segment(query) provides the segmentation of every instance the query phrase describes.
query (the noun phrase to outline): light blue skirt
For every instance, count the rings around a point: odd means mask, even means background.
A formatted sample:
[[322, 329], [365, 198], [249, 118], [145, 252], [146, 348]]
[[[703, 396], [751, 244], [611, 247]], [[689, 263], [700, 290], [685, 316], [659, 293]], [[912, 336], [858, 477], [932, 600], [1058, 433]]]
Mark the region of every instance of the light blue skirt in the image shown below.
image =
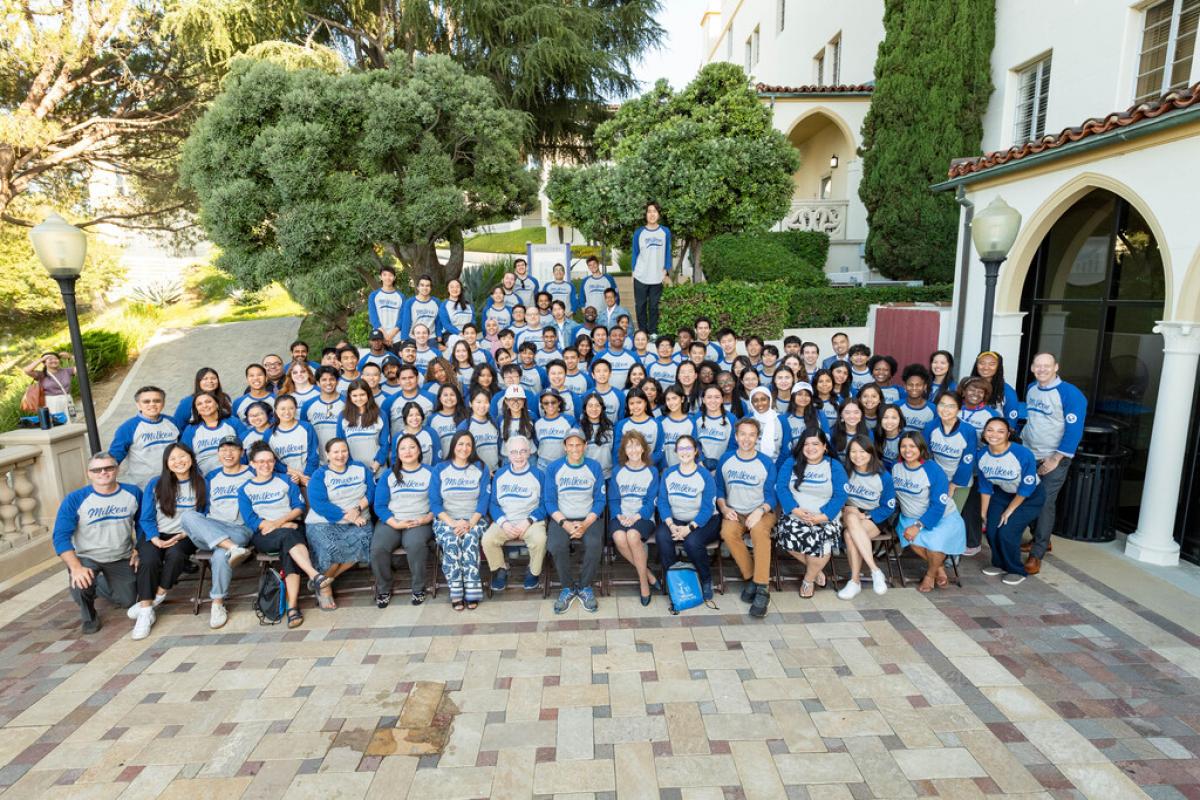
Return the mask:
[[898, 517], [897, 533], [902, 547], [914, 544], [931, 551], [938, 552], [948, 555], [962, 555], [966, 546], [966, 533], [964, 520], [958, 511], [951, 506], [951, 510], [934, 528], [923, 528], [912, 543], [904, 537], [903, 532], [918, 520], [903, 514]]

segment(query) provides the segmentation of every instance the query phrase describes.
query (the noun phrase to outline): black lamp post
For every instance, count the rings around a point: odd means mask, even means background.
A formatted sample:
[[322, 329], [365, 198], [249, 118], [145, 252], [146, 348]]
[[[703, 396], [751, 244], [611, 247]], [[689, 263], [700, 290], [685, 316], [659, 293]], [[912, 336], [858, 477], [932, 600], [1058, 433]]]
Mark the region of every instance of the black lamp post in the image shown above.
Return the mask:
[[51, 214], [30, 232], [30, 238], [36, 254], [52, 278], [58, 283], [64, 302], [78, 379], [83, 413], [87, 429], [90, 451], [94, 453], [101, 451], [100, 440], [79, 324], [75, 296], [75, 285], [81, 273], [86, 254], [87, 242], [84, 232], [68, 223], [59, 214]]
[[990, 344], [993, 322], [995, 292], [1000, 266], [1007, 257], [1017, 235], [1021, 221], [1020, 213], [1006, 204], [1002, 198], [996, 197], [983, 211], [975, 215], [972, 222], [972, 241], [985, 269], [985, 294], [981, 338], [981, 352], [991, 350]]

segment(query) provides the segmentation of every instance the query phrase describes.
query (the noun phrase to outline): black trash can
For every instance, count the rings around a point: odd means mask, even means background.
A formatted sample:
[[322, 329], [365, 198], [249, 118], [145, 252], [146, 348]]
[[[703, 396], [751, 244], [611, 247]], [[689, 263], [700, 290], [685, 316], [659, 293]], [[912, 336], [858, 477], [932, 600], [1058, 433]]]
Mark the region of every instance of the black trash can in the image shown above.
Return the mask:
[[1120, 428], [1104, 422], [1090, 422], [1086, 425], [1080, 445], [1070, 466], [1067, 479], [1057, 499], [1057, 519], [1056, 530], [1060, 536], [1076, 541], [1107, 542], [1115, 539], [1120, 487], [1125, 464], [1131, 454], [1131, 449], [1120, 445]]

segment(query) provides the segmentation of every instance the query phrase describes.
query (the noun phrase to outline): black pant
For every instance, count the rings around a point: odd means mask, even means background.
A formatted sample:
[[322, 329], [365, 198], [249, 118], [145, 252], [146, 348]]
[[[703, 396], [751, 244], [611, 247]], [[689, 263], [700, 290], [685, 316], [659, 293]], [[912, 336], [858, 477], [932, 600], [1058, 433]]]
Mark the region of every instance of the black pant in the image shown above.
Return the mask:
[[70, 586], [70, 595], [80, 607], [82, 622], [93, 622], [97, 617], [94, 605], [97, 594], [121, 608], [128, 608], [136, 601], [136, 578], [128, 558], [124, 558], [110, 562], [99, 562], [84, 556], [77, 557], [83, 566], [93, 571], [93, 581], [89, 587], [81, 589]]
[[981, 546], [983, 535], [980, 494], [978, 488], [978, 480], [972, 483], [961, 513], [964, 520], [966, 531], [966, 546], [972, 548]]
[[190, 557], [197, 549], [195, 543], [186, 538], [165, 549], [157, 547], [153, 542], [147, 539], [138, 544], [139, 563], [136, 575], [137, 597], [139, 601], [153, 600], [159, 587], [166, 589], [172, 588], [183, 573]]
[[295, 565], [289, 551], [298, 544], [307, 547], [303, 523], [299, 521], [298, 528], [280, 527], [268, 534], [255, 531], [251, 538], [250, 545], [259, 552], [269, 554], [278, 554], [280, 559], [280, 567], [285, 575], [297, 574], [301, 572]]
[[634, 278], [633, 284], [634, 288], [635, 312], [638, 329], [645, 331], [652, 336], [656, 334], [659, 317], [659, 306], [663, 288], [662, 284], [645, 284]]
[[430, 546], [434, 539], [432, 524], [420, 525], [399, 531], [380, 520], [374, 527], [370, 551], [370, 565], [375, 581], [376, 593], [391, 593], [393, 585], [393, 551], [401, 545], [404, 549], [412, 579], [411, 585], [413, 593], [424, 592], [426, 585], [426, 566]]
[[[552, 519], [548, 520], [547, 550], [551, 554], [561, 585], [565, 588], [579, 589], [590, 587], [594, 581], [599, 568], [605, 536], [603, 518], [593, 522], [584, 533], [580, 540], [572, 540], [562, 525]], [[571, 541], [581, 541], [583, 545], [579, 578], [576, 582], [571, 561], [570, 547]], [[582, 520], [567, 520], [573, 522]]]
[[676, 545], [681, 544], [689, 560], [696, 569], [702, 585], [711, 583], [711, 574], [710, 559], [706, 549], [709, 544], [720, 540], [721, 517], [715, 512], [705, 524], [690, 532], [681, 543], [674, 542], [665, 520], [661, 522], [656, 530], [656, 540], [661, 563], [664, 570], [668, 570], [677, 560]]

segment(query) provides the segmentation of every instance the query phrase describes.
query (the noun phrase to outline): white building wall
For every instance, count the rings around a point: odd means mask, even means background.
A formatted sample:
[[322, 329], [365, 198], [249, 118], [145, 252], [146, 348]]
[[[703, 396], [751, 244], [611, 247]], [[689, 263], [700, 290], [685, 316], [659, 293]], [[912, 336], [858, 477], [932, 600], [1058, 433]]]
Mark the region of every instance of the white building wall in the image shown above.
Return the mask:
[[[754, 81], [777, 85], [804, 85], [817, 83], [813, 60], [820, 51], [826, 54], [825, 85], [831, 84], [832, 41], [841, 38], [841, 62], [839, 84], [867, 83], [873, 79], [877, 47], [883, 36], [883, 0], [838, 0], [834, 2], [811, 0], [714, 0], [702, 22], [702, 52], [705, 63], [730, 60], [745, 67], [745, 44], [757, 26], [760, 30], [758, 63], [749, 69]], [[781, 2], [785, 8], [783, 30], [778, 29], [778, 16]], [[730, 39], [732, 43], [732, 58], [727, 57]]]
[[[1134, 102], [1136, 77], [1145, 9], [1151, 2], [1126, 0], [1007, 0], [996, 4], [996, 38], [991, 60], [991, 76], [995, 87], [984, 122], [983, 152], [989, 152], [1012, 147], [1019, 71], [1050, 52], [1052, 61], [1045, 134], [1056, 134], [1065, 128], [1080, 125], [1083, 121], [1129, 107]], [[1190, 84], [1200, 80], [1200, 59], [1193, 59]]]

